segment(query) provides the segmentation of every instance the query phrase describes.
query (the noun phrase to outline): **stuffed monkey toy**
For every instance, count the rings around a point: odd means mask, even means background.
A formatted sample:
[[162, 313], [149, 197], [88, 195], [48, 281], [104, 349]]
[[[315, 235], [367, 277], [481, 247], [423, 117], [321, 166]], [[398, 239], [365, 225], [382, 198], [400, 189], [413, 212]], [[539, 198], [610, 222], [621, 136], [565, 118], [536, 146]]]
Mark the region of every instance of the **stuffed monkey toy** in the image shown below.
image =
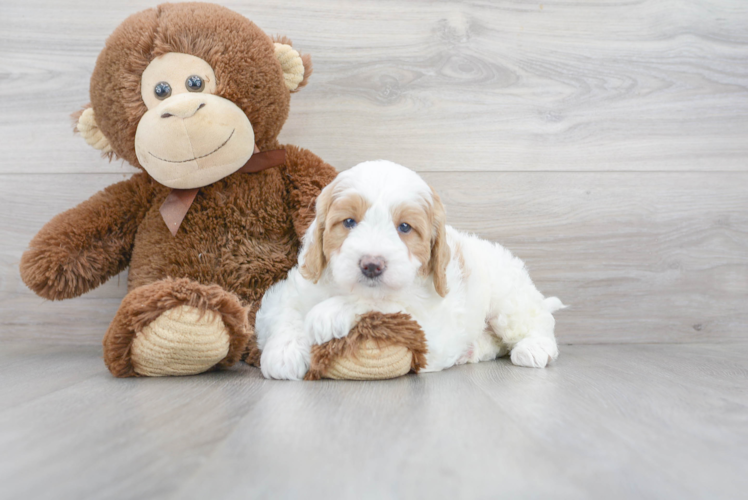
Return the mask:
[[[129, 267], [128, 291], [104, 337], [104, 360], [115, 377], [198, 374], [218, 367], [227, 367], [242, 359], [256, 365], [260, 360], [253, 334], [254, 318], [264, 292], [295, 266], [302, 236], [314, 217], [314, 201], [320, 190], [336, 176], [336, 170], [309, 151], [292, 145], [280, 145], [277, 137], [289, 113], [290, 95], [304, 86], [312, 70], [309, 56], [300, 56], [287, 38], [271, 38], [248, 19], [223, 7], [201, 3], [163, 4], [128, 17], [110, 36], [97, 61], [90, 84], [91, 104], [78, 114], [76, 129], [85, 140], [109, 159], [120, 158], [142, 170], [126, 180], [110, 186], [74, 208], [54, 217], [32, 240], [21, 261], [21, 277], [37, 295], [54, 301], [75, 297], [89, 291]], [[314, 348], [307, 378], [387, 378], [418, 370], [425, 362], [425, 340], [419, 326], [407, 316], [373, 314], [363, 317], [348, 337]]]

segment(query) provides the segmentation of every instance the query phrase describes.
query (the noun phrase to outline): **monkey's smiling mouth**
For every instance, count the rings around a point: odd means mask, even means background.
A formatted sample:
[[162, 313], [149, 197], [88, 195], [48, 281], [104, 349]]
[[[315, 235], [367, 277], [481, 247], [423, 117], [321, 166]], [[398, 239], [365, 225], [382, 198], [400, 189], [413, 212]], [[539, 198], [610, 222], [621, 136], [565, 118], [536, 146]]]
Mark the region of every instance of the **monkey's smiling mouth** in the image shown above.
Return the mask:
[[232, 137], [235, 131], [233, 128], [229, 136], [222, 144], [212, 151], [206, 154], [189, 159], [183, 160], [170, 160], [159, 157], [155, 155], [149, 151], [148, 154], [161, 161], [172, 163], [184, 163], [204, 158], [211, 155], [219, 150], [225, 146], [229, 141]]

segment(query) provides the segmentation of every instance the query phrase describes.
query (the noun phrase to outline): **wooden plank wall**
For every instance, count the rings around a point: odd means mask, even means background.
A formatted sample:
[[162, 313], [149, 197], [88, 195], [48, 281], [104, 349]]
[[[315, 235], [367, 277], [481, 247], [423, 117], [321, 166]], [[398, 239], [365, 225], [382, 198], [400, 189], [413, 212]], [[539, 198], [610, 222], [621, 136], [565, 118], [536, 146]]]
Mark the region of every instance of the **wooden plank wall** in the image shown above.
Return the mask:
[[[292, 98], [292, 112], [281, 139], [308, 148], [342, 170], [366, 159], [388, 158], [418, 170], [444, 196], [451, 224], [501, 242], [526, 261], [541, 291], [557, 295], [573, 307], [558, 315], [557, 334], [564, 343], [650, 342], [721, 342], [748, 338], [748, 2], [740, 0], [519, 1], [288, 1], [226, 0], [223, 4], [249, 17], [270, 34], [287, 34], [302, 52], [311, 53], [316, 69], [309, 86]], [[98, 343], [127, 288], [124, 274], [82, 298], [59, 303], [45, 302], [29, 292], [18, 277], [18, 261], [31, 236], [50, 218], [133, 171], [119, 162], [108, 164], [71, 133], [69, 114], [88, 102], [88, 80], [106, 36], [128, 15], [156, 2], [130, 0], [4, 0], [0, 5], [0, 272], [0, 339], [32, 338], [73, 343]]]

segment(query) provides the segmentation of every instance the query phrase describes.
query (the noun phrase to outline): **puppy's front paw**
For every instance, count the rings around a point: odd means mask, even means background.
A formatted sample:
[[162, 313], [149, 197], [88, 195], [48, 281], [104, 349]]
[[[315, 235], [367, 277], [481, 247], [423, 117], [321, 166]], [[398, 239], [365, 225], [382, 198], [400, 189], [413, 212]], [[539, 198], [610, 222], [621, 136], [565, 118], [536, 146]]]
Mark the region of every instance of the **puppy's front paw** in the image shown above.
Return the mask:
[[355, 319], [355, 314], [351, 309], [350, 305], [340, 298], [333, 297], [318, 304], [310, 310], [305, 319], [304, 329], [307, 337], [313, 339], [314, 344], [323, 344], [335, 338], [341, 338], [346, 336], [354, 325]]
[[558, 349], [555, 340], [543, 337], [530, 337], [521, 340], [512, 348], [510, 357], [513, 364], [519, 366], [538, 368], [544, 368], [550, 361], [555, 360], [558, 356]]
[[311, 347], [307, 339], [296, 337], [276, 336], [269, 339], [262, 352], [260, 362], [261, 370], [264, 376], [269, 379], [302, 380], [309, 368], [311, 352]]

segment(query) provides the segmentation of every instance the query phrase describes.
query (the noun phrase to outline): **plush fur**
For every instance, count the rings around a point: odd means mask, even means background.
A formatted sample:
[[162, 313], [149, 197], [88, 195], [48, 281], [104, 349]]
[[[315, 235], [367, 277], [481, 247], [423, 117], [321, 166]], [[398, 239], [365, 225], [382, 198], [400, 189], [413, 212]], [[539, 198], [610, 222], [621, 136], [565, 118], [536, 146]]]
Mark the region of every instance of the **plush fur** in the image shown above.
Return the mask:
[[[33, 239], [21, 262], [21, 275], [26, 285], [43, 298], [57, 300], [78, 297], [129, 267], [128, 293], [104, 340], [105, 360], [114, 376], [135, 376], [130, 357], [130, 344], [143, 326], [175, 306], [186, 304], [220, 314], [230, 333], [230, 353], [218, 366], [232, 365], [244, 352], [250, 362], [259, 359], [251, 326], [265, 289], [284, 277], [296, 261], [302, 236], [313, 218], [316, 195], [337, 175], [335, 169], [307, 150], [278, 142], [277, 137], [289, 112], [290, 96], [279, 61], [275, 58], [273, 40], [245, 17], [220, 6], [199, 3], [165, 4], [130, 16], [112, 33], [99, 57], [91, 79], [91, 103], [98, 127], [111, 145], [110, 158], [119, 157], [140, 168], [133, 146], [138, 122], [146, 111], [140, 92], [141, 74], [153, 58], [173, 51], [197, 56], [211, 64], [217, 79], [216, 95], [236, 103], [251, 121], [259, 150], [286, 149], [285, 164], [256, 174], [235, 173], [201, 189], [175, 237], [169, 232], [158, 210], [170, 190], [154, 181], [145, 171], [109, 187], [78, 206], [53, 218]], [[311, 71], [310, 57], [304, 56], [304, 85]]]
[[[134, 147], [134, 139], [138, 122], [146, 111], [140, 92], [140, 81], [143, 71], [154, 58], [169, 52], [185, 53], [199, 57], [210, 64], [217, 78], [217, 94], [233, 102], [243, 109], [253, 125], [258, 147], [262, 150], [278, 148], [277, 137], [288, 115], [290, 107], [290, 95], [285, 86], [282, 70], [274, 55], [273, 40], [245, 17], [221, 6], [203, 3], [184, 3], [180, 4], [166, 4], [134, 14], [125, 20], [110, 36], [103, 51], [99, 55], [91, 80], [91, 100], [99, 127], [112, 145], [115, 156], [123, 158], [132, 165], [139, 166]], [[305, 58], [309, 65], [304, 78], [311, 74], [310, 58]]]
[[310, 352], [318, 345], [346, 337], [359, 318], [372, 311], [384, 313], [408, 313], [424, 329], [428, 348], [426, 371], [438, 371], [461, 363], [485, 361], [510, 352], [515, 365], [541, 368], [558, 356], [552, 313], [563, 306], [556, 297], [546, 298], [535, 288], [523, 263], [500, 245], [458, 231], [446, 225], [444, 207], [435, 192], [414, 172], [390, 162], [376, 161], [361, 164], [339, 175], [317, 198], [317, 218], [306, 233], [298, 267], [266, 293], [256, 321], [258, 343], [262, 351], [262, 369], [267, 378], [302, 379], [310, 368]]
[[219, 313], [222, 321], [229, 333], [229, 354], [217, 365], [221, 367], [230, 366], [240, 359], [246, 347], [251, 332], [247, 322], [247, 312], [238, 297], [217, 285], [203, 285], [188, 279], [167, 278], [135, 289], [125, 297], [106, 334], [104, 342], [104, 359], [111, 372], [118, 377], [136, 376], [131, 357], [131, 347], [133, 339], [133, 332], [140, 332], [149, 324], [158, 318], [162, 312], [184, 305], [196, 308], [202, 313], [213, 311]]
[[356, 358], [358, 347], [368, 339], [374, 340], [379, 346], [392, 345], [399, 345], [408, 348], [412, 354], [411, 370], [417, 373], [426, 366], [426, 355], [428, 351], [424, 334], [421, 328], [407, 314], [398, 314], [386, 315], [376, 312], [365, 314], [357, 328], [345, 337], [331, 340], [321, 345], [315, 345], [311, 348], [309, 369], [304, 377], [305, 380], [318, 380], [326, 375], [332, 363], [339, 358]]

